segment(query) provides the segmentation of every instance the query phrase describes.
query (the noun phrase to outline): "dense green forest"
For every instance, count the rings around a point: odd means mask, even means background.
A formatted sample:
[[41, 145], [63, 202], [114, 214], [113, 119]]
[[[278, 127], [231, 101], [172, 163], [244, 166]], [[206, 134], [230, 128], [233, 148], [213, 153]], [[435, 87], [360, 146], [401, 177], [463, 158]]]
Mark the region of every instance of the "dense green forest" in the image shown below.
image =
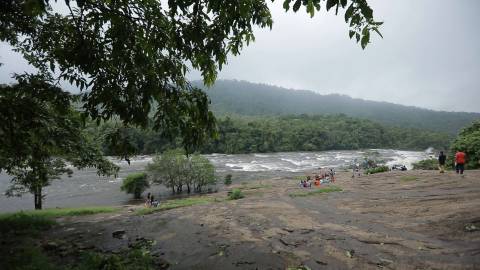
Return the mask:
[[223, 80], [216, 82], [214, 86], [207, 89], [199, 82], [193, 82], [195, 86], [205, 89], [212, 103], [211, 107], [217, 116], [234, 114], [255, 116], [262, 115], [292, 115], [307, 114], [311, 115], [324, 114], [340, 114], [372, 120], [380, 123], [402, 127], [419, 128], [453, 134], [457, 134], [463, 127], [468, 125], [473, 121], [480, 118], [480, 113], [449, 112], [428, 110], [410, 106], [406, 106], [383, 102], [378, 102], [356, 99], [342, 95], [322, 95], [309, 91], [299, 90], [293, 91], [288, 89], [262, 84], [256, 84], [243, 81]]
[[[216, 139], [211, 139], [203, 146], [197, 150], [202, 153], [245, 153], [291, 151], [314, 151], [369, 148], [388, 148], [418, 150], [423, 150], [429, 147], [440, 149], [445, 149], [453, 139], [451, 135], [435, 132], [416, 129], [402, 128], [384, 125], [368, 120], [349, 117], [345, 115], [329, 115], [319, 116], [299, 115], [297, 116], [267, 117], [221, 117], [217, 119], [218, 135]], [[130, 143], [137, 154], [151, 154], [182, 146], [179, 139], [170, 140], [155, 131], [130, 128], [122, 129], [122, 138]], [[113, 122], [109, 122], [98, 127], [92, 123], [89, 128], [90, 132], [100, 139], [106, 137], [111, 130], [115, 130]], [[106, 155], [115, 155], [117, 151], [106, 142], [101, 142]]]

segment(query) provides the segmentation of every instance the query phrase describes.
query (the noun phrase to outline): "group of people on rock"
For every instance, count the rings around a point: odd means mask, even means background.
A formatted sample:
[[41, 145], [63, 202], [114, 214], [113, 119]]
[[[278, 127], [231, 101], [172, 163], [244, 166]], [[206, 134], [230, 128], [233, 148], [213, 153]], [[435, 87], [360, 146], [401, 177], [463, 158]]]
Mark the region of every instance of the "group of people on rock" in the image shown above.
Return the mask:
[[153, 195], [150, 193], [148, 193], [147, 196], [145, 203], [145, 206], [149, 208], [152, 207], [158, 207], [159, 203], [159, 201], [155, 199]]
[[[457, 174], [463, 175], [465, 167], [466, 158], [466, 154], [462, 151], [457, 151], [455, 155], [455, 170]], [[439, 165], [439, 169], [440, 173], [444, 173], [445, 171], [445, 165], [447, 157], [446, 156], [443, 151], [440, 151], [438, 158]]]
[[319, 171], [320, 170], [318, 174], [315, 174], [315, 178], [313, 182], [312, 181], [312, 177], [307, 175], [306, 180], [301, 180], [300, 185], [300, 187], [309, 188], [313, 187], [312, 186], [312, 182], [315, 186], [320, 186], [321, 184], [326, 183], [335, 182], [335, 177], [336, 171], [332, 168], [319, 168]]

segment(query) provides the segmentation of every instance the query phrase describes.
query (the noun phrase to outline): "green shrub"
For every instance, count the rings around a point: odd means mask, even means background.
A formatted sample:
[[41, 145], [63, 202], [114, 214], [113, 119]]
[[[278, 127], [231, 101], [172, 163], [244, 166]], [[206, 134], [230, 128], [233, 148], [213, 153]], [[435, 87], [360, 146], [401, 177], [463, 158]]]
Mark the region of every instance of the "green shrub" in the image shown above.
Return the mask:
[[438, 168], [438, 160], [434, 159], [425, 159], [427, 160], [422, 160], [413, 164], [413, 169], [418, 170], [437, 170]]
[[380, 166], [366, 170], [365, 174], [373, 174], [378, 173], [385, 172], [389, 171], [389, 168], [386, 166]]
[[225, 177], [224, 182], [225, 186], [226, 184], [227, 186], [232, 184], [232, 176], [231, 174], [227, 174]]
[[145, 173], [135, 173], [129, 175], [125, 178], [121, 187], [121, 190], [124, 191], [129, 194], [133, 194], [135, 199], [140, 199], [143, 192], [145, 190], [150, 186], [149, 183], [147, 179], [147, 174]]
[[233, 189], [229, 195], [229, 199], [231, 200], [235, 200], [239, 199], [244, 198], [244, 196], [241, 190], [239, 189]]
[[465, 165], [467, 169], [476, 169], [480, 168], [480, 120], [474, 122], [469, 126], [463, 129], [455, 140], [450, 147], [450, 152], [448, 155], [448, 164], [453, 168], [455, 157], [454, 159], [456, 151], [461, 151], [465, 152], [466, 156], [466, 163]]

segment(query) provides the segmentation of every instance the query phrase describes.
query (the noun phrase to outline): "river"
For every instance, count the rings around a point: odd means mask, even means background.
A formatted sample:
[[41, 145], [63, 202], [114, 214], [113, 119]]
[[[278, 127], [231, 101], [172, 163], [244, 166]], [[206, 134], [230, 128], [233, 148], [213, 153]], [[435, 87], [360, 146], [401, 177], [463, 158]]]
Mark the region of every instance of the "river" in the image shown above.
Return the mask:
[[[252, 180], [297, 175], [323, 167], [333, 167], [339, 169], [351, 165], [355, 159], [362, 160], [366, 151], [351, 151], [298, 152], [227, 155], [223, 154], [215, 154], [205, 155], [215, 166], [218, 179], [222, 179], [227, 174], [232, 174], [234, 183]], [[43, 208], [110, 205], [121, 205], [131, 203], [131, 196], [120, 191], [121, 182], [125, 176], [133, 172], [143, 171], [146, 165], [152, 160], [152, 156], [139, 156], [132, 160], [130, 165], [123, 161], [113, 160], [122, 168], [117, 178], [98, 177], [95, 170], [75, 170], [72, 177], [63, 177], [59, 180], [54, 180], [51, 185], [44, 189], [45, 199]], [[11, 177], [5, 174], [0, 174], [0, 212], [8, 212], [33, 208], [33, 196], [28, 193], [20, 197], [7, 198], [4, 194], [9, 185]], [[379, 158], [385, 160], [387, 165], [402, 164], [411, 169], [413, 163], [429, 157], [426, 152], [376, 149], [371, 151], [378, 152]], [[170, 196], [170, 191], [160, 186], [154, 186], [149, 190], [162, 200]], [[217, 187], [222, 188], [221, 180]]]

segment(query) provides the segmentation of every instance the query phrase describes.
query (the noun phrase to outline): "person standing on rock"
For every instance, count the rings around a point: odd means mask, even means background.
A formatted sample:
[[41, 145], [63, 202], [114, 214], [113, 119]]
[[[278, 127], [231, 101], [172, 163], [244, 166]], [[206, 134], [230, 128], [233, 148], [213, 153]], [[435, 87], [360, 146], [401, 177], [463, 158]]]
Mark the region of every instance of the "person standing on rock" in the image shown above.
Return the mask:
[[439, 165], [439, 169], [440, 173], [444, 173], [445, 168], [446, 156], [443, 151], [440, 151], [440, 153], [438, 159]]
[[459, 174], [463, 175], [464, 170], [464, 166], [466, 158], [466, 154], [462, 151], [460, 150], [455, 154], [456, 172], [458, 174]]

